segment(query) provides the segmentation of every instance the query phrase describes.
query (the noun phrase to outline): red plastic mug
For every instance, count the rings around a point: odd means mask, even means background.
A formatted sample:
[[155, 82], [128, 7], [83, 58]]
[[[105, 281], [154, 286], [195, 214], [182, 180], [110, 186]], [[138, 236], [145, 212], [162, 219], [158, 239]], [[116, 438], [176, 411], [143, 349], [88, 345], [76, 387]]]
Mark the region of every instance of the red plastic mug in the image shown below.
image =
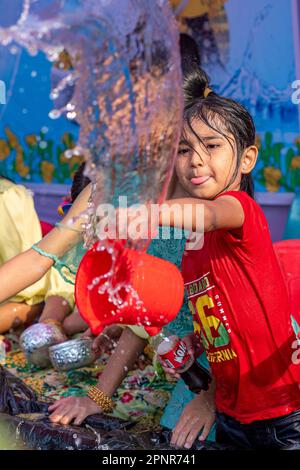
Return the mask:
[[[161, 328], [172, 321], [178, 313], [182, 305], [184, 292], [184, 285], [182, 275], [176, 266], [169, 262], [146, 253], [123, 247], [124, 243], [120, 241], [106, 242], [107, 248], [100, 251], [101, 245], [97, 242], [87, 251], [78, 268], [75, 285], [75, 296], [78, 309], [82, 317], [88, 324], [94, 334], [100, 334], [104, 327], [112, 324], [137, 325], [144, 326], [146, 331], [151, 335], [157, 334]], [[108, 278], [113, 288], [120, 285], [131, 286], [126, 292], [125, 286], [119, 290], [120, 306], [113, 303], [109, 296], [108, 292], [99, 292]], [[113, 257], [110, 251], [113, 247], [115, 262], [112, 270]], [[100, 278], [111, 270], [111, 275], [107, 278]]]

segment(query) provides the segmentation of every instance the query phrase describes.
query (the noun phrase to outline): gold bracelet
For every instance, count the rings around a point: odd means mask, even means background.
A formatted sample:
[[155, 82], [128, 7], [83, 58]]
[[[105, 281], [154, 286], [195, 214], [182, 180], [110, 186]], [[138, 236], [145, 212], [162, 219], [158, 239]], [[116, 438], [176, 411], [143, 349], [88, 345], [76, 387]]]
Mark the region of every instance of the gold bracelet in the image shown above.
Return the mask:
[[96, 386], [91, 386], [87, 394], [87, 396], [95, 402], [105, 413], [109, 413], [113, 410], [114, 404], [114, 403], [110, 397], [109, 397], [102, 391]]

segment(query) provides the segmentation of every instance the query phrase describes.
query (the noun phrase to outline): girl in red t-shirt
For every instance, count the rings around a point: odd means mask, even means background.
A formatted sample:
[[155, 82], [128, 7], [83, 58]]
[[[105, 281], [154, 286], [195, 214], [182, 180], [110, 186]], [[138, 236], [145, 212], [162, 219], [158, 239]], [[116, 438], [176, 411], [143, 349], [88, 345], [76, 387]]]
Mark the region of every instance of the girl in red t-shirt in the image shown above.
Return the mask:
[[216, 406], [218, 427], [217, 442], [241, 448], [292, 448], [300, 445], [300, 367], [294, 359], [296, 337], [292, 327], [291, 312], [286, 286], [275, 256], [266, 219], [261, 209], [253, 198], [253, 185], [251, 173], [256, 163], [258, 151], [255, 145], [255, 130], [252, 118], [244, 107], [232, 100], [220, 96], [209, 89], [207, 76], [199, 69], [185, 81], [185, 94], [188, 98], [184, 115], [184, 126], [175, 165], [177, 184], [175, 198], [161, 207], [160, 222], [164, 226], [169, 224], [204, 233], [201, 240], [198, 233], [198, 243], [188, 243], [181, 264], [196, 336], [206, 351], [215, 382], [208, 392], [203, 392], [187, 405], [173, 433], [173, 445], [190, 447], [202, 428], [201, 439], [205, 438], [213, 422]]

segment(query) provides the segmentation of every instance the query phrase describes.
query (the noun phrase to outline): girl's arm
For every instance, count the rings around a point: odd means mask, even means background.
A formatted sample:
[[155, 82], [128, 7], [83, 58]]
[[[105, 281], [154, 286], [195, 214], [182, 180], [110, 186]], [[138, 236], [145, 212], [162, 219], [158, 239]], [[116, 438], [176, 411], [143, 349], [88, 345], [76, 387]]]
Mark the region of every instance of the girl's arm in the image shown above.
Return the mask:
[[206, 232], [225, 228], [230, 229], [240, 228], [244, 222], [244, 211], [239, 201], [235, 197], [229, 196], [221, 197], [214, 201], [192, 198], [184, 198], [168, 200], [160, 205], [159, 225], [176, 227], [195, 232]]
[[[109, 360], [105, 368], [98, 381], [98, 386], [107, 396], [111, 398], [129, 372], [133, 367], [140, 354], [142, 353], [148, 341], [135, 335], [128, 327], [123, 332], [116, 348]], [[88, 397], [69, 397], [58, 400], [48, 409], [51, 413], [50, 418], [51, 422], [60, 423], [66, 425], [74, 420], [74, 424], [80, 425], [85, 418], [90, 415], [102, 412], [101, 408], [92, 400]]]
[[[14, 295], [37, 281], [44, 276], [54, 263], [52, 259], [42, 256], [33, 249], [29, 249], [13, 258], [0, 267], [0, 303], [8, 299]], [[87, 208], [88, 202], [91, 192], [91, 185], [88, 185], [80, 194], [66, 216], [62, 221], [61, 225], [67, 228], [56, 227], [45, 237], [40, 241], [38, 245], [40, 249], [55, 256], [60, 257], [75, 245], [82, 239], [82, 234], [83, 230], [81, 224], [86, 221], [84, 216], [79, 217], [83, 211]]]

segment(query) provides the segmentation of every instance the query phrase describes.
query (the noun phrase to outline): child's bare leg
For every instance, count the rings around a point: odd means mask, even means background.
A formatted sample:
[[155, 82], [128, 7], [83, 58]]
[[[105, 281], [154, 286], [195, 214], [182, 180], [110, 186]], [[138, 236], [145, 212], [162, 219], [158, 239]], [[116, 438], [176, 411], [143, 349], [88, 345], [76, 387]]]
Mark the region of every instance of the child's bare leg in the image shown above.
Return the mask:
[[50, 320], [54, 320], [61, 323], [63, 322], [66, 316], [71, 310], [69, 303], [62, 297], [58, 296], [50, 296], [46, 301], [42, 314], [38, 322], [44, 322]]
[[9, 302], [0, 306], [0, 333], [3, 333], [10, 330], [10, 329], [14, 329], [25, 323], [32, 321], [41, 313], [44, 304], [28, 305], [25, 303]]
[[88, 328], [88, 327], [87, 323], [83, 320], [79, 313], [77, 309], [75, 309], [73, 313], [64, 320], [63, 325], [64, 330], [67, 335], [72, 335], [79, 332], [83, 331]]

